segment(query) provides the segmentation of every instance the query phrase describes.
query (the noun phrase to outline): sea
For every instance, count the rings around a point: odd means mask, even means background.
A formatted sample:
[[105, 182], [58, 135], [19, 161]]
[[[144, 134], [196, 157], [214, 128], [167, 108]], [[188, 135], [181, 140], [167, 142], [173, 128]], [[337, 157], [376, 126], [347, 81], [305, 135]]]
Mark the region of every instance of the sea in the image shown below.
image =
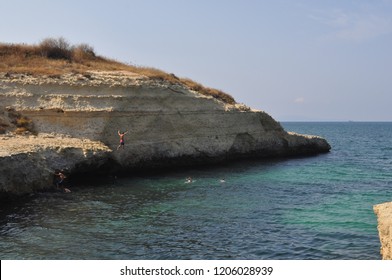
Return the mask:
[[[245, 160], [217, 165], [173, 170], [157, 173], [90, 179], [71, 185], [72, 193], [37, 193], [19, 200], [13, 200], [0, 206], [0, 259], [30, 260], [183, 260], [381, 260], [376, 216], [373, 211], [374, 204], [392, 201], [392, 123], [358, 122], [283, 122], [283, 126], [287, 131], [323, 136], [332, 146], [331, 152], [315, 156], [280, 159], [258, 160]], [[188, 177], [192, 177], [192, 182], [186, 182]]]

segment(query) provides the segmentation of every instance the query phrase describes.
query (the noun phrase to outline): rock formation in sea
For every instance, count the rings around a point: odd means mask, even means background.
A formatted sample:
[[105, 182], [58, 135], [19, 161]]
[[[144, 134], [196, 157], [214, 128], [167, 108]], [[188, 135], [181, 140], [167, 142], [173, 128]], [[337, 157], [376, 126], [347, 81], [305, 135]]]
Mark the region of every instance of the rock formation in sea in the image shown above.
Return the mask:
[[376, 205], [373, 208], [378, 220], [378, 229], [381, 246], [380, 251], [383, 260], [392, 260], [392, 202], [388, 202]]
[[[20, 194], [50, 187], [54, 169], [68, 169], [70, 173], [134, 171], [144, 169], [213, 163], [242, 158], [256, 157], [260, 158], [318, 154], [330, 151], [330, 146], [325, 139], [315, 136], [301, 135], [284, 131], [280, 124], [265, 112], [254, 110], [242, 104], [230, 104], [213, 97], [203, 95], [181, 83], [176, 84], [163, 80], [155, 79], [125, 71], [95, 72], [91, 71], [87, 74], [66, 74], [54, 77], [17, 74], [0, 74], [0, 121], [4, 132], [0, 136], [0, 191]], [[8, 131], [29, 126], [30, 134], [17, 136]], [[119, 143], [118, 130], [126, 132], [124, 149], [117, 150]]]

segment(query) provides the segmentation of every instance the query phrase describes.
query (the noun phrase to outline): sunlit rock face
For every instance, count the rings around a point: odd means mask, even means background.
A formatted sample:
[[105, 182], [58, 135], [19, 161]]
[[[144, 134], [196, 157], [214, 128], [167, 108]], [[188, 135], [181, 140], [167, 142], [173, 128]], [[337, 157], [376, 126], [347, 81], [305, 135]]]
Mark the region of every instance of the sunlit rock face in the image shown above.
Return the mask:
[[[35, 136], [18, 136], [18, 150], [4, 144], [0, 149], [2, 174], [17, 171], [28, 162], [38, 178], [24, 174], [26, 180], [18, 179], [13, 185], [10, 174], [7, 180], [0, 181], [0, 190], [22, 193], [48, 185], [52, 170], [65, 167], [72, 172], [91, 172], [97, 169], [115, 172], [120, 171], [210, 163], [240, 158], [256, 157], [260, 158], [318, 154], [330, 151], [330, 146], [325, 139], [315, 136], [301, 135], [284, 131], [280, 124], [265, 112], [254, 110], [240, 104], [227, 104], [215, 98], [202, 95], [183, 85], [154, 80], [130, 73], [118, 72], [93, 72], [87, 78], [74, 74], [64, 75], [56, 78], [44, 77], [39, 78], [20, 75], [0, 78], [0, 111], [13, 110], [31, 120]], [[119, 143], [118, 131], [129, 131], [125, 136], [125, 145], [117, 150]], [[1, 141], [14, 141], [14, 136], [9, 133], [4, 135]], [[9, 120], [8, 131], [14, 125]], [[5, 112], [3, 118], [7, 122]]]

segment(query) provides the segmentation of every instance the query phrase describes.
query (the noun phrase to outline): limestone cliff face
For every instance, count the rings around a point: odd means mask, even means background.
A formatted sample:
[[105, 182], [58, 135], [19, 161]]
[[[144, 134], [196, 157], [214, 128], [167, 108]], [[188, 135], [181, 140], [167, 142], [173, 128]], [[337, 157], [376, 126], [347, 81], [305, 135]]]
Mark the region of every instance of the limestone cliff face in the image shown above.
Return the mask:
[[374, 206], [373, 209], [376, 215], [377, 215], [379, 236], [381, 245], [380, 252], [383, 260], [392, 260], [392, 202], [388, 202], [380, 204]]
[[[92, 73], [88, 76], [74, 75], [58, 78], [34, 78], [26, 76], [9, 77], [0, 79], [0, 103], [3, 108], [12, 108], [31, 119], [38, 134], [46, 134], [53, 135], [53, 143], [61, 136], [88, 140], [101, 144], [99, 157], [112, 161], [110, 165], [125, 170], [129, 169], [201, 163], [243, 157], [270, 157], [322, 153], [330, 150], [329, 144], [321, 137], [300, 135], [285, 132], [282, 127], [265, 112], [252, 110], [242, 105], [229, 105], [214, 98], [202, 95], [180, 84], [174, 85], [164, 81], [158, 81], [122, 72]], [[129, 131], [125, 138], [125, 149], [116, 151], [119, 141], [118, 130]], [[75, 162], [84, 162], [87, 167], [89, 160], [76, 157]], [[57, 168], [56, 164], [47, 163], [50, 169]], [[4, 185], [0, 185], [0, 189], [5, 189]], [[72, 167], [76, 165], [68, 162]]]
[[5, 193], [22, 194], [50, 187], [52, 184], [54, 170], [58, 169], [61, 170], [65, 169], [74, 170], [88, 167], [97, 168], [106, 163], [106, 158], [111, 152], [106, 146], [99, 142], [59, 136], [57, 137], [47, 134], [42, 134], [38, 136], [6, 136], [0, 137], [0, 191]]

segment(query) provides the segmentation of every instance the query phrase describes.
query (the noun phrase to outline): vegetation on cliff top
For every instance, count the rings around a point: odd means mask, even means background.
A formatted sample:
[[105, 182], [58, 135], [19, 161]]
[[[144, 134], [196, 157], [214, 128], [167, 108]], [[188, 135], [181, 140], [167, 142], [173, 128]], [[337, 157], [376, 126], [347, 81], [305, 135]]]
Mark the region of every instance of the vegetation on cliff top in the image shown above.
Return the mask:
[[155, 68], [129, 65], [110, 59], [96, 55], [93, 48], [87, 44], [71, 45], [63, 38], [50, 38], [42, 40], [39, 45], [14, 44], [0, 43], [0, 72], [9, 73], [18, 73], [32, 75], [42, 75], [57, 76], [68, 73], [74, 73], [87, 74], [88, 71], [127, 71], [146, 76], [152, 79], [162, 80], [167, 81], [173, 84], [183, 84], [191, 89], [208, 96], [212, 96], [229, 104], [236, 104], [235, 100], [229, 95], [219, 90], [206, 87], [192, 80], [178, 77]]

